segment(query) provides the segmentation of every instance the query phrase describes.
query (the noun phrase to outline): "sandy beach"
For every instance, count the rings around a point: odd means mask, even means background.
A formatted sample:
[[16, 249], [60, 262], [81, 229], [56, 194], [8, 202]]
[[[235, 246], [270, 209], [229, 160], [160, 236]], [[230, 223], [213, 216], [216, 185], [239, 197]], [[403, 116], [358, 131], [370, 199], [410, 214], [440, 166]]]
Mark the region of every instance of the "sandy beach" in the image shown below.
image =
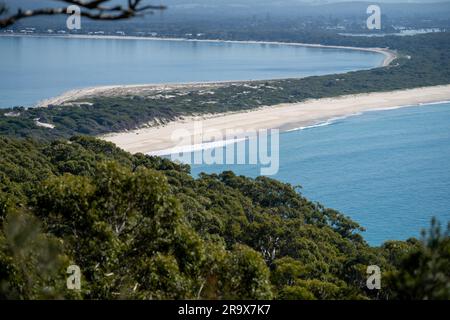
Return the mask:
[[[450, 101], [450, 85], [445, 85], [387, 92], [352, 95], [306, 101], [301, 103], [284, 104], [256, 109], [251, 111], [193, 117], [189, 117], [171, 122], [165, 125], [106, 135], [100, 138], [114, 143], [125, 150], [133, 153], [162, 154], [157, 151], [172, 149], [177, 146], [177, 150], [189, 144], [180, 144], [179, 139], [173, 139], [173, 135], [184, 133], [190, 135], [190, 139], [182, 139], [194, 141], [211, 142], [210, 138], [205, 138], [213, 132], [219, 132], [225, 135], [226, 130], [253, 130], [278, 128], [282, 131], [287, 131], [317, 124], [338, 117], [343, 117], [358, 114], [365, 112], [412, 106], [446, 101]], [[200, 133], [198, 129], [200, 124], [202, 128]]]
[[[242, 44], [257, 44], [274, 45], [297, 46], [315, 48], [329, 49], [352, 50], [378, 53], [383, 55], [385, 59], [376, 67], [388, 67], [397, 57], [397, 53], [387, 48], [378, 48], [339, 46], [303, 43], [274, 42], [266, 41], [245, 41], [223, 40], [190, 39], [178, 38], [137, 37], [135, 36], [117, 36], [105, 35], [101, 36], [95, 35], [42, 35], [36, 34], [32, 35], [4, 34], [0, 34], [0, 37], [41, 37], [46, 38], [51, 37], [81, 39], [90, 39], [129, 40], [158, 41], [176, 41], [199, 42], [216, 42]], [[59, 105], [70, 104], [70, 101], [84, 99], [82, 98], [98, 95], [120, 95], [127, 91], [132, 90], [135, 94], [140, 91], [165, 88], [170, 89], [181, 87], [211, 85], [215, 85], [219, 86], [231, 83], [244, 83], [253, 82], [250, 80], [231, 80], [227, 81], [195, 82], [171, 84], [137, 84], [117, 85], [99, 86], [70, 90], [58, 96], [48, 98], [38, 102], [34, 107], [46, 107], [49, 105]]]
[[[217, 86], [221, 86], [229, 84], [242, 84], [255, 82], [251, 80], [229, 80], [225, 81], [214, 81], [178, 83], [154, 84], [139, 84], [119, 85], [99, 86], [70, 90], [58, 96], [49, 98], [38, 102], [34, 107], [46, 107], [50, 105], [61, 105], [70, 104], [70, 101], [81, 100], [84, 98], [101, 95], [106, 96], [120, 96], [129, 93], [137, 94], [150, 90], [170, 90], [178, 88], [193, 88]], [[385, 55], [382, 64], [378, 67], [387, 67], [397, 58], [397, 54], [390, 50], [382, 48], [367, 48], [345, 47], [336, 47], [316, 45], [300, 44], [295, 45], [345, 49], [376, 52]]]
[[241, 44], [254, 44], [277, 45], [300, 46], [305, 47], [331, 49], [337, 49], [352, 50], [372, 52], [383, 54], [385, 58], [380, 66], [382, 67], [387, 66], [397, 57], [396, 52], [392, 51], [387, 48], [354, 47], [348, 46], [327, 45], [306, 43], [294, 42], [264, 41], [258, 41], [256, 40], [252, 41], [232, 40], [210, 39], [200, 39], [180, 38], [158, 37], [131, 36], [123, 35], [88, 35], [84, 34], [74, 35], [37, 34], [0, 34], [0, 36], [7, 37], [51, 37], [80, 39], [117, 40], [135, 40], [158, 41], [176, 41], [197, 42], [216, 43], [214, 42]]
[[[175, 146], [185, 147], [172, 139], [172, 134], [178, 130], [185, 130], [192, 133], [193, 141], [201, 141], [201, 144], [210, 141], [201, 134], [194, 133], [194, 124], [201, 122], [204, 134], [214, 130], [225, 133], [226, 130], [254, 130], [276, 128], [283, 130], [289, 130], [322, 122], [335, 117], [339, 117], [376, 109], [446, 100], [450, 100], [450, 87], [434, 87], [386, 93], [380, 93], [346, 96], [329, 99], [313, 100], [301, 103], [291, 104], [284, 104], [256, 109], [251, 111], [183, 118], [163, 126], [154, 126], [127, 132], [110, 134], [101, 138], [115, 143], [120, 147], [131, 152], [154, 153], [163, 150], [171, 149]], [[35, 107], [45, 107], [49, 105], [72, 105], [72, 101], [76, 100], [79, 105], [84, 99], [94, 96], [119, 96], [129, 94], [137, 95], [154, 90], [171, 90], [176, 88], [218, 87], [232, 83], [249, 83], [253, 81], [243, 81], [200, 82], [169, 84], [115, 85], [94, 87], [71, 90], [59, 96], [44, 100], [38, 103]], [[240, 41], [154, 38], [118, 36], [65, 35], [57, 37], [70, 38], [113, 39], [128, 40], [222, 42], [298, 46], [321, 48], [366, 51], [382, 54], [384, 58], [378, 67], [388, 67], [397, 57], [397, 53], [386, 48], [371, 48], [336, 46], [331, 46], [316, 44], [250, 41]], [[48, 125], [37, 120], [38, 125]], [[30, 35], [35, 38], [41, 35]]]

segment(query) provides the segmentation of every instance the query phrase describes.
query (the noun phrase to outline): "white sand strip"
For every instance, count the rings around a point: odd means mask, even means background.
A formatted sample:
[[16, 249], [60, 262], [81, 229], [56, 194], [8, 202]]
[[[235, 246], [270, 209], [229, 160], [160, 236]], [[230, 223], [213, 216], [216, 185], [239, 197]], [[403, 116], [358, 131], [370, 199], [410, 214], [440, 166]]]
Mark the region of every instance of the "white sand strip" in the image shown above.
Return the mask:
[[[173, 140], [172, 135], [177, 132], [189, 132], [192, 143], [200, 141], [206, 142], [211, 141], [204, 136], [212, 131], [219, 132], [225, 135], [226, 130], [253, 130], [277, 128], [285, 131], [312, 125], [334, 118], [370, 111], [384, 109], [404, 107], [450, 100], [450, 85], [445, 85], [387, 92], [352, 95], [306, 101], [301, 103], [285, 104], [260, 108], [252, 111], [232, 113], [212, 116], [190, 117], [172, 122], [167, 125], [140, 129], [127, 132], [110, 134], [102, 137], [103, 139], [114, 143], [121, 148], [133, 153], [141, 152], [148, 153], [174, 148], [179, 148], [189, 144], [180, 145], [178, 140]], [[202, 133], [194, 132], [195, 125], [199, 124], [201, 120]]]

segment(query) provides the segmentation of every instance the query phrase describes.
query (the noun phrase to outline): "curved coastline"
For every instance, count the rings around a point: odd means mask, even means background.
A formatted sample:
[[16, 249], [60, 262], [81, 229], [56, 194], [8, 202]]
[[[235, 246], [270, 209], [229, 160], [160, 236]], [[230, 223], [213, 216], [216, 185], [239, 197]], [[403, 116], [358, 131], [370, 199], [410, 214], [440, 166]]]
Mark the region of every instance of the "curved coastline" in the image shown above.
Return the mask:
[[[221, 130], [231, 129], [235, 127], [247, 129], [279, 129], [283, 131], [301, 130], [306, 128], [325, 125], [334, 119], [347, 117], [369, 111], [397, 108], [413, 105], [433, 103], [441, 101], [450, 100], [450, 85], [376, 93], [366, 93], [305, 101], [300, 103], [282, 104], [257, 108], [249, 111], [242, 111], [192, 117], [188, 117], [160, 126], [148, 127], [126, 132], [111, 133], [100, 137], [116, 144], [125, 150], [133, 153], [140, 152], [150, 154], [162, 154], [161, 151], [168, 151], [176, 145], [170, 140], [172, 131], [189, 125], [200, 120], [208, 127]], [[193, 87], [230, 84], [235, 83], [250, 84], [257, 80], [219, 81], [159, 84], [142, 84], [95, 86], [67, 91], [61, 95], [39, 102], [35, 107], [45, 107], [49, 105], [71, 105], [70, 101], [83, 99], [95, 95], [119, 95], [125, 91], [139, 94], [139, 90], [156, 89], [171, 89], [183, 87]], [[372, 48], [337, 46], [331, 46], [316, 44], [258, 41], [212, 40], [173, 38], [158, 38], [123, 36], [60, 35], [24, 35], [31, 37], [51, 37], [85, 39], [107, 39], [130, 40], [165, 41], [211, 42], [246, 44], [258, 44], [299, 46], [316, 48], [365, 51], [385, 55], [382, 63], [374, 68], [389, 66], [397, 57], [397, 53], [387, 48]], [[407, 98], [398, 103], [394, 95], [400, 95]], [[369, 102], [374, 98], [380, 100], [375, 104]], [[3, 35], [7, 36], [25, 36], [23, 35]], [[335, 106], [331, 109], [324, 106]]]
[[[218, 43], [249, 44], [258, 44], [288, 46], [298, 46], [310, 48], [346, 50], [369, 52], [380, 54], [384, 56], [383, 62], [373, 68], [389, 66], [397, 57], [396, 52], [386, 48], [368, 48], [362, 47], [340, 46], [287, 42], [263, 41], [249, 41], [210, 39], [163, 38], [153, 37], [123, 36], [105, 35], [106, 36], [92, 35], [57, 35], [35, 34], [0, 34], [0, 36], [9, 37], [34, 37], [75, 39], [122, 40], [163, 41], [176, 41], [195, 42]], [[249, 80], [204, 81], [200, 82], [168, 83], [156, 84], [158, 83], [116, 85], [96, 86], [70, 90], [63, 93], [57, 96], [47, 98], [36, 103], [34, 107], [45, 107], [49, 105], [59, 105], [64, 104], [71, 100], [78, 100], [91, 95], [104, 94], [110, 90], [130, 89], [134, 88], [139, 89], [145, 87], [157, 89], [162, 87], [170, 89], [171, 88], [191, 86], [200, 86], [204, 84], [212, 85], [210, 84], [246, 83], [251, 83], [255, 81], [270, 80], [283, 80], [283, 78], [275, 79]]]
[[[450, 85], [444, 85], [395, 91], [358, 94], [311, 100], [299, 103], [283, 104], [242, 112], [238, 112], [215, 115], [208, 115], [183, 118], [164, 125], [105, 135], [100, 138], [114, 143], [121, 148], [132, 153], [161, 154], [161, 150], [168, 150], [175, 147], [185, 147], [189, 145], [180, 145], [178, 140], [172, 140], [172, 133], [181, 131], [191, 133], [191, 141], [203, 141], [205, 136], [210, 135], [211, 131], [221, 132], [223, 136], [226, 130], [243, 130], [278, 129], [282, 131], [300, 130], [312, 126], [317, 126], [332, 119], [346, 117], [371, 111], [377, 111], [439, 103], [450, 101]], [[201, 121], [202, 131], [197, 133], [194, 126]]]
[[389, 65], [394, 60], [397, 58], [397, 54], [388, 48], [380, 48], [343, 46], [315, 44], [296, 42], [267, 41], [249, 40], [245, 41], [241, 40], [203, 39], [176, 38], [162, 37], [150, 37], [128, 36], [102, 35], [104, 36], [96, 35], [58, 35], [36, 34], [0, 34], [0, 36], [11, 37], [46, 37], [74, 39], [89, 39], [108, 40], [106, 39], [115, 40], [133, 40], [156, 41], [178, 41], [195, 42], [218, 43], [250, 44], [282, 45], [298, 46], [315, 48], [332, 49], [353, 50], [371, 52], [382, 54], [386, 57], [378, 67], [384, 67]]

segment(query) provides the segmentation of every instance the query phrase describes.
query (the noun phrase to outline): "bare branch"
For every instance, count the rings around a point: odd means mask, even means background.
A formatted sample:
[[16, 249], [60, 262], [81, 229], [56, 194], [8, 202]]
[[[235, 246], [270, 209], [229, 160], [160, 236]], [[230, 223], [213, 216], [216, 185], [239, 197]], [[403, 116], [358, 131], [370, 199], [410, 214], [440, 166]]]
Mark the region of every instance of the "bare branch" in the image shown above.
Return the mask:
[[[128, 4], [125, 6], [121, 5], [107, 6], [107, 5], [110, 0], [93, 0], [89, 1], [77, 0], [55, 0], [70, 5], [78, 5], [81, 9], [81, 16], [94, 20], [119, 20], [128, 19], [140, 15], [153, 13], [153, 10], [165, 10], [167, 7], [160, 5], [141, 5], [142, 0], [127, 0]], [[16, 13], [3, 19], [0, 19], [0, 29], [14, 24], [19, 20], [35, 16], [54, 15], [58, 15], [67, 14], [67, 7], [51, 8], [46, 8], [27, 10], [18, 9]], [[0, 3], [0, 14], [8, 13], [5, 5]]]
[[0, 15], [7, 13], [7, 9], [5, 4], [0, 3]]

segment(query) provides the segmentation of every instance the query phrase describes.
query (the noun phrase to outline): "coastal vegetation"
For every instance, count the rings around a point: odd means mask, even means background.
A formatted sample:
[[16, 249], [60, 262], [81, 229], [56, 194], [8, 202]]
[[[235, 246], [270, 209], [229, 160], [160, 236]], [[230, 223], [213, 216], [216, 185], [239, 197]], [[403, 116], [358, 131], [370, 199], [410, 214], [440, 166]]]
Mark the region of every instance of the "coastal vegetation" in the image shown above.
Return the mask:
[[[422, 240], [388, 241], [379, 247], [371, 247], [362, 239], [360, 226], [340, 213], [307, 200], [293, 186], [264, 177], [253, 179], [227, 172], [193, 178], [189, 173], [189, 166], [177, 164], [162, 158], [126, 153], [110, 143], [88, 137], [80, 137], [43, 143], [32, 140], [0, 137], [0, 298], [15, 299], [67, 298], [72, 299], [238, 299], [450, 299], [450, 235], [435, 222]], [[70, 265], [79, 265], [82, 276], [80, 291], [66, 290], [66, 268]], [[368, 265], [378, 265], [383, 273], [381, 290], [368, 290], [366, 284]]]
[[[291, 32], [267, 30], [259, 28], [209, 33], [209, 37], [231, 40], [250, 40], [319, 43], [327, 45], [370, 47], [387, 47], [398, 52], [398, 58], [388, 67], [342, 74], [293, 79], [241, 82], [195, 87], [179, 87], [167, 90], [151, 89], [139, 95], [92, 96], [63, 105], [27, 109], [19, 107], [0, 110], [0, 299], [317, 299], [450, 299], [450, 226], [443, 230], [439, 223], [433, 220], [430, 229], [419, 239], [386, 242], [379, 247], [371, 247], [364, 240], [362, 227], [341, 213], [305, 199], [299, 188], [266, 177], [248, 178], [229, 172], [191, 177], [189, 166], [141, 154], [132, 155], [111, 144], [89, 136], [127, 130], [168, 121], [184, 116], [254, 109], [258, 107], [347, 94], [395, 90], [450, 83], [450, 32], [404, 37], [343, 37], [326, 33]], [[378, 265], [383, 272], [381, 290], [368, 290], [366, 283], [368, 265]], [[67, 268], [76, 264], [81, 270], [81, 290], [73, 291], [66, 288]]]
[[[0, 135], [12, 137], [30, 137], [46, 141], [62, 138], [69, 138], [74, 135], [97, 135], [133, 129], [151, 124], [165, 122], [185, 116], [254, 109], [259, 107], [341, 95], [394, 90], [445, 84], [449, 84], [450, 74], [450, 33], [434, 33], [407, 37], [327, 37], [317, 34], [315, 38], [277, 38], [277, 40], [290, 41], [318, 42], [329, 45], [369, 47], [387, 47], [398, 52], [398, 57], [390, 66], [336, 75], [317, 76], [300, 79], [291, 79], [214, 84], [210, 86], [189, 86], [160, 90], [152, 88], [138, 94], [114, 95], [100, 95], [84, 98], [69, 105], [51, 105], [46, 108], [27, 108], [0, 109]], [[274, 40], [273, 37], [261, 35], [251, 39], [264, 40]], [[36, 119], [41, 122], [51, 126], [39, 126]]]

